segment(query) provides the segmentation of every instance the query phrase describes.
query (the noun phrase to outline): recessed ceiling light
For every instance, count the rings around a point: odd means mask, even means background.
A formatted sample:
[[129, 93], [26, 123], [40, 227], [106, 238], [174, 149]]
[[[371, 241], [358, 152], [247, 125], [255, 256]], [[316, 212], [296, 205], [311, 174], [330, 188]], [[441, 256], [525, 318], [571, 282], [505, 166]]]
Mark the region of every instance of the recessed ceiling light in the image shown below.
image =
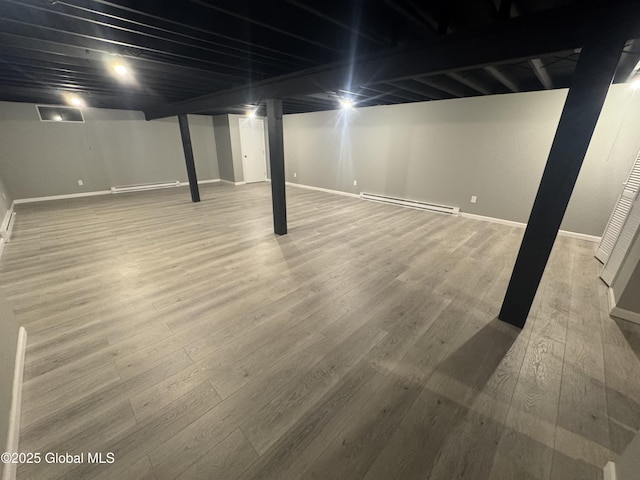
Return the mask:
[[127, 67], [123, 64], [121, 63], [118, 63], [114, 64], [113, 69], [115, 73], [121, 76], [123, 76], [127, 75], [128, 71]]
[[339, 101], [340, 104], [343, 109], [348, 109], [353, 108], [354, 104], [352, 100], [348, 98], [340, 98]]
[[69, 99], [69, 103], [74, 106], [79, 107], [83, 106], [84, 104], [83, 100], [79, 97], [75, 96], [71, 96]]
[[51, 118], [55, 121], [62, 121], [62, 116], [58, 114], [59, 115], [55, 115]]

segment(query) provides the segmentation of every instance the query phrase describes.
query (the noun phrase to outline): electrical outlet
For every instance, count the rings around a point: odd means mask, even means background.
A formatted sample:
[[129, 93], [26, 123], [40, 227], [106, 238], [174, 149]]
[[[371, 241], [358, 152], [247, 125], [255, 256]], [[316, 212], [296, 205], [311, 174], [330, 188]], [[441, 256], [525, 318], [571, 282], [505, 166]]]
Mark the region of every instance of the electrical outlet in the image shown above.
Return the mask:
[[3, 199], [6, 200], [7, 197], [6, 196], [4, 192], [1, 193]]
[[357, 186], [357, 180], [354, 180], [353, 182], [353, 186]]
[[470, 203], [475, 204], [477, 201], [477, 196], [473, 195], [475, 196], [471, 196]]
[[83, 180], [79, 179], [77, 182], [79, 186], [82, 186], [83, 184]]
[[297, 173], [295, 171], [293, 174], [294, 179], [295, 178], [297, 177]]

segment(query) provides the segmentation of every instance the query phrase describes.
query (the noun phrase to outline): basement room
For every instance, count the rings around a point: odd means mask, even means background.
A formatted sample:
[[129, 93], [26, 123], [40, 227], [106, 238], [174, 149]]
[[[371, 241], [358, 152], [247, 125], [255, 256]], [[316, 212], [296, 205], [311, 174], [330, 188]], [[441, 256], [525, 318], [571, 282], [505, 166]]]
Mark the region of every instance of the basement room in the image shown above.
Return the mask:
[[351, 0], [347, 1], [259, 0], [0, 0], [0, 440], [2, 480], [452, 480], [638, 480], [640, 459], [640, 5], [637, 1], [581, 2], [574, 0]]

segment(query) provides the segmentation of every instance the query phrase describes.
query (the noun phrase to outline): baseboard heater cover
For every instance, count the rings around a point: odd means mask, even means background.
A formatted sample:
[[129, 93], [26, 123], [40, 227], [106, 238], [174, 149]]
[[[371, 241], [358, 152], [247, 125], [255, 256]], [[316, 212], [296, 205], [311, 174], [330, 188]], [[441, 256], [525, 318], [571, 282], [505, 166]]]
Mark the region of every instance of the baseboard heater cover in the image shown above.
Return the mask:
[[363, 192], [359, 195], [362, 199], [372, 201], [397, 205], [406, 207], [443, 213], [455, 215], [458, 215], [459, 211], [459, 207], [455, 207], [433, 204], [419, 201], [403, 199]]
[[2, 226], [0, 226], [0, 236], [5, 242], [9, 242], [14, 223], [15, 216], [15, 212], [9, 211]]
[[135, 185], [117, 186], [111, 187], [111, 193], [113, 194], [129, 192], [142, 191], [149, 190], [166, 188], [179, 187], [181, 182], [177, 180], [175, 181], [140, 184]]

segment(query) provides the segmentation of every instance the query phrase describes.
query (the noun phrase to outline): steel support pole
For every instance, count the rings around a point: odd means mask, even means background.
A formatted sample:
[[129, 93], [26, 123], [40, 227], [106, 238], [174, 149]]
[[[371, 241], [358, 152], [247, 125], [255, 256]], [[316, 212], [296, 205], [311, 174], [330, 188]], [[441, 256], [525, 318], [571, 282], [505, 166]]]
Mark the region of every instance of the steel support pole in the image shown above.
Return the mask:
[[595, 33], [583, 48], [579, 57], [548, 159], [534, 203], [499, 316], [501, 320], [522, 328], [525, 324], [573, 190], [583, 161], [626, 40], [610, 35], [606, 32]]
[[285, 187], [284, 154], [283, 139], [282, 99], [271, 99], [266, 101], [267, 111], [268, 133], [270, 160], [271, 180], [274, 232], [279, 235], [287, 234], [286, 202]]
[[187, 116], [185, 113], [178, 115], [179, 124], [183, 147], [189, 183], [192, 201], [195, 202], [199, 202], [200, 198], [195, 166], [189, 128]]

